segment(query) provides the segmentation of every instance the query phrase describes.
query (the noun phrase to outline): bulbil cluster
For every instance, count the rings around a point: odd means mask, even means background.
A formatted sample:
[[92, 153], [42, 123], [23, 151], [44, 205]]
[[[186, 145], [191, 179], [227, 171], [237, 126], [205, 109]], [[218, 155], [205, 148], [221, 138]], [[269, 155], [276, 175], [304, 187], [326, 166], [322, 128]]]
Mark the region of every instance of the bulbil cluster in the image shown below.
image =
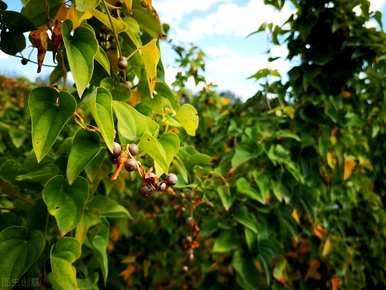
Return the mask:
[[121, 145], [115, 141], [112, 149], [113, 159], [116, 164], [116, 169], [112, 177], [112, 180], [116, 180], [119, 176], [120, 172], [125, 168], [128, 172], [138, 171], [142, 178], [142, 184], [139, 190], [140, 194], [146, 197], [150, 196], [154, 192], [158, 191], [165, 192], [175, 195], [175, 191], [171, 188], [177, 183], [177, 178], [176, 174], [172, 173], [168, 174], [164, 179], [162, 179], [152, 172], [146, 172], [142, 165], [135, 157], [139, 152], [139, 147], [135, 144], [130, 144], [126, 146], [126, 150], [123, 151]]

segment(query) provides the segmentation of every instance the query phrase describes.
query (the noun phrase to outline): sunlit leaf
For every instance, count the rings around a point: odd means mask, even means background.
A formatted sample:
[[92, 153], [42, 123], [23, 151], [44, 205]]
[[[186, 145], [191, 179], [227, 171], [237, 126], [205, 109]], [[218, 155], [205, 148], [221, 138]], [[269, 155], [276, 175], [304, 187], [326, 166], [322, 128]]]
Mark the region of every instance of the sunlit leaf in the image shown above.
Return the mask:
[[185, 130], [188, 135], [195, 136], [197, 128], [199, 123], [199, 119], [197, 111], [192, 105], [188, 104], [185, 104], [180, 107], [178, 111], [177, 110], [176, 118], [181, 124]]
[[144, 66], [146, 73], [148, 85], [150, 91], [150, 95], [152, 95], [155, 89], [157, 78], [157, 65], [159, 61], [160, 57], [159, 49], [158, 48], [156, 39], [153, 39], [146, 44], [142, 48]]
[[98, 45], [94, 31], [92, 27], [86, 24], [76, 28], [72, 35], [72, 23], [70, 20], [66, 20], [61, 27], [64, 44], [69, 65], [71, 71], [74, 79], [79, 97], [81, 97], [86, 87], [88, 86], [92, 76], [94, 67], [94, 58], [98, 49]]

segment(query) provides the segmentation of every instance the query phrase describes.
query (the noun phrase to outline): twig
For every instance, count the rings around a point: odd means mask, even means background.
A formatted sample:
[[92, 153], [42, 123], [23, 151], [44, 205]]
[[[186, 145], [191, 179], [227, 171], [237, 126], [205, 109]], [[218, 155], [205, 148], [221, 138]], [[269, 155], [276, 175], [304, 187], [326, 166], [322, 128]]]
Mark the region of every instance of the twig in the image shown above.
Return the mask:
[[119, 56], [120, 57], [122, 56], [122, 52], [118, 37], [118, 35], [113, 24], [112, 17], [110, 13], [109, 8], [108, 8], [105, 0], [102, 0], [102, 2], [107, 13], [109, 20], [114, 36], [118, 50]]
[[[28, 62], [35, 63], [33, 64], [38, 64], [38, 62], [36, 62], [28, 58], [22, 57], [24, 56], [14, 55], [14, 57], [15, 57], [28, 60]], [[42, 66], [54, 68], [57, 66], [54, 65], [42, 64]]]

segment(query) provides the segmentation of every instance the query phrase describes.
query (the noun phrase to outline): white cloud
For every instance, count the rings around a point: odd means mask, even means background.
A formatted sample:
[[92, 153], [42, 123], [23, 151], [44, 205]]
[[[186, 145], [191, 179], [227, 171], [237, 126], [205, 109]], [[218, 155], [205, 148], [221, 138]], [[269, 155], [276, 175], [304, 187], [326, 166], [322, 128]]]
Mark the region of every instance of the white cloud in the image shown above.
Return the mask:
[[386, 4], [386, 0], [370, 0], [370, 10], [374, 11], [377, 10], [381, 10], [384, 6]]
[[[283, 58], [272, 63], [268, 62], [266, 54], [252, 55], [242, 55], [237, 51], [225, 46], [221, 46], [217, 47], [210, 47], [204, 50], [207, 55], [205, 76], [208, 82], [211, 82], [218, 85], [218, 91], [229, 90], [234, 92], [244, 100], [252, 96], [258, 89], [258, 84], [252, 80], [248, 80], [246, 79], [260, 69], [268, 67], [279, 70], [283, 75], [290, 69], [290, 63]], [[175, 76], [179, 69], [171, 65], [165, 67], [165, 73], [166, 83], [171, 84], [174, 80]], [[287, 51], [285, 47], [278, 47], [273, 49], [272, 56], [285, 56]], [[200, 88], [195, 86], [193, 80], [189, 80], [186, 87], [196, 93]]]
[[6, 59], [10, 57], [9, 55], [4, 53], [5, 52], [0, 51], [0, 60]]
[[[223, 55], [212, 59], [208, 58], [206, 65], [206, 76], [208, 81], [218, 84], [220, 90], [229, 90], [233, 91], [244, 99], [252, 96], [258, 90], [258, 85], [252, 80], [248, 80], [246, 79], [260, 69], [268, 67], [270, 68], [279, 70], [283, 75], [290, 69], [290, 63], [284, 59], [280, 59], [272, 63], [268, 62], [266, 54], [254, 55], [241, 55], [236, 51], [228, 50], [228, 54]], [[283, 53], [286, 49], [278, 47], [276, 51]], [[274, 54], [273, 55], [278, 56], [278, 54]]]
[[172, 24], [172, 33], [174, 30], [175, 38], [179, 41], [195, 41], [210, 36], [222, 36], [229, 35], [239, 37], [245, 37], [250, 33], [258, 29], [261, 24], [265, 22], [272, 22], [276, 24], [283, 24], [290, 15], [291, 11], [290, 7], [286, 6], [280, 11], [269, 5], [265, 5], [263, 1], [250, 0], [246, 5], [238, 5], [234, 3], [223, 3], [216, 6], [216, 10], [200, 18], [197, 17], [193, 19], [183, 27], [179, 25], [174, 28]]
[[161, 0], [159, 1], [154, 1], [154, 5], [161, 18], [162, 22], [164, 22], [175, 25], [179, 21], [186, 15], [195, 12], [204, 12], [209, 10], [214, 5], [226, 2], [230, 2], [233, 0], [193, 0], [189, 1], [177, 0]]

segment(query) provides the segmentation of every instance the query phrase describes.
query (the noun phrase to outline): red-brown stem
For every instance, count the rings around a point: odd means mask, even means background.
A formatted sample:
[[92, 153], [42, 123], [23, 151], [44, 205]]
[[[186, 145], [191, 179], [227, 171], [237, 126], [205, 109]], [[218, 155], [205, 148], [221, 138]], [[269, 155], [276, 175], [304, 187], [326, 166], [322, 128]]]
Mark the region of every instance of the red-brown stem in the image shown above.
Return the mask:
[[116, 180], [119, 176], [124, 167], [124, 163], [119, 163], [117, 166], [115, 171], [111, 179], [112, 180]]

